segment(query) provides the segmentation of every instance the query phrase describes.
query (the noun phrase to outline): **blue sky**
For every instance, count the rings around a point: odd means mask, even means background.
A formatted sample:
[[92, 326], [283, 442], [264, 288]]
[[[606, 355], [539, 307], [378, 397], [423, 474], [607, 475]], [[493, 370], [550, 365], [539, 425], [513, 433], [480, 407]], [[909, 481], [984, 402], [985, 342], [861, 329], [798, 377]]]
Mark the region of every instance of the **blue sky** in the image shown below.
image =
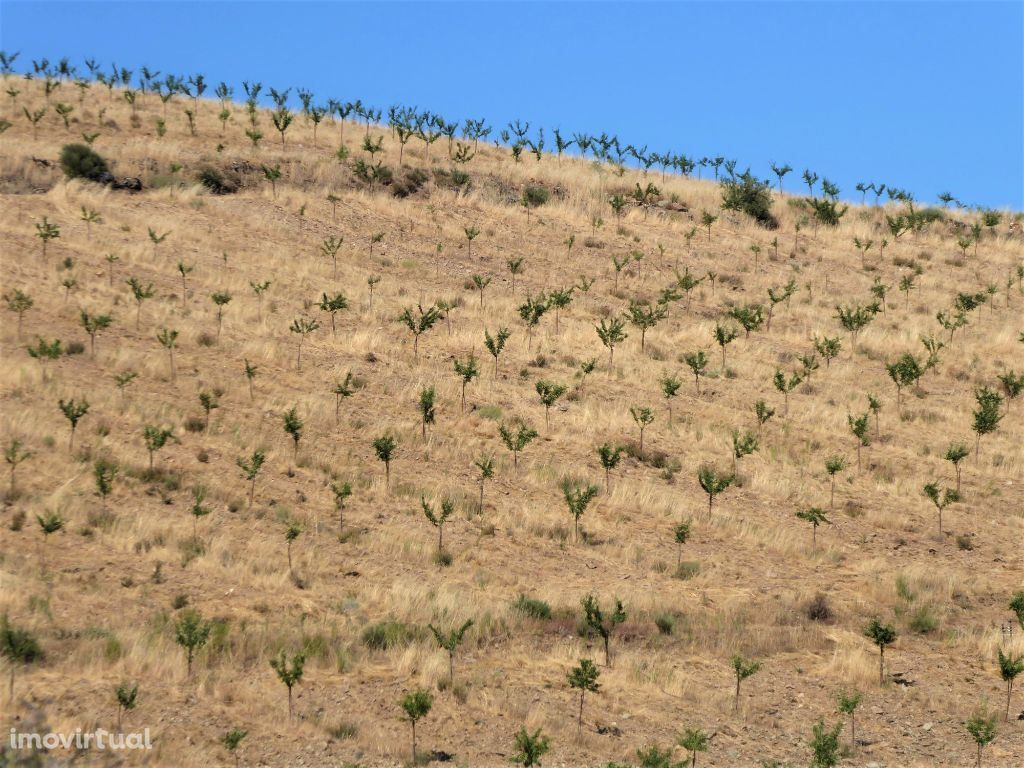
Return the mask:
[[0, 48], [21, 51], [20, 67], [33, 58], [71, 56], [183, 74], [202, 72], [212, 83], [262, 80], [265, 87], [307, 87], [320, 99], [356, 100], [381, 108], [397, 103], [416, 105], [454, 119], [485, 117], [497, 127], [516, 117], [550, 129], [616, 134], [625, 142], [699, 156], [725, 155], [767, 177], [770, 160], [794, 166], [787, 188], [796, 189], [798, 174], [807, 167], [834, 180], [851, 200], [858, 180], [890, 183], [910, 190], [922, 201], [948, 190], [968, 204], [1023, 209], [1024, 199], [1024, 2], [502, 3], [193, 2], [0, 2]]

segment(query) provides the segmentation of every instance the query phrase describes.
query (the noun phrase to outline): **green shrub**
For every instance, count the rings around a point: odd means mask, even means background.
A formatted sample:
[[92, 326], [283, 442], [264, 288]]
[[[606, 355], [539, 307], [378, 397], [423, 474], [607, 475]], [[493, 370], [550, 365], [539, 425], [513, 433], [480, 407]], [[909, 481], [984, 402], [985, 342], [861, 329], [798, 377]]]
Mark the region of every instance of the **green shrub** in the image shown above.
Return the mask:
[[105, 160], [97, 153], [88, 146], [83, 144], [68, 144], [62, 148], [60, 159], [61, 168], [68, 178], [82, 178], [98, 182], [104, 174], [109, 174], [109, 169]]
[[533, 185], [527, 185], [523, 191], [523, 202], [530, 207], [536, 208], [547, 203], [550, 197], [549, 191], [544, 187]]
[[767, 229], [775, 229], [779, 226], [777, 219], [771, 212], [772, 200], [768, 184], [759, 181], [748, 172], [736, 178], [723, 181], [722, 188], [723, 209], [743, 212], [750, 216]]
[[552, 614], [550, 605], [545, 601], [529, 598], [522, 593], [512, 604], [513, 609], [531, 618], [542, 620], [546, 620], [550, 619]]
[[393, 648], [407, 647], [421, 637], [422, 633], [414, 627], [401, 622], [391, 621], [384, 621], [369, 626], [364, 631], [361, 638], [364, 645], [373, 650], [389, 650]]
[[654, 621], [660, 633], [666, 635], [671, 635], [673, 632], [675, 624], [675, 618], [672, 614], [664, 613], [655, 617]]
[[235, 181], [225, 177], [222, 172], [212, 167], [208, 167], [201, 170], [198, 175], [197, 179], [201, 185], [213, 194], [220, 195], [232, 194], [238, 191], [238, 185]]
[[926, 605], [921, 605], [912, 614], [909, 622], [909, 626], [912, 631], [921, 634], [929, 634], [937, 629], [939, 622], [937, 618], [930, 607]]

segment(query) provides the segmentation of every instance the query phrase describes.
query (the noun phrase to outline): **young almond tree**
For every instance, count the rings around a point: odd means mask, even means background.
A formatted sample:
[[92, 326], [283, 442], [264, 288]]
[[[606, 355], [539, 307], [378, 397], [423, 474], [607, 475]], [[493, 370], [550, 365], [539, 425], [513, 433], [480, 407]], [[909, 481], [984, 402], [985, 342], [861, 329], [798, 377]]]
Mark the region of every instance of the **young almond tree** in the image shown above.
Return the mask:
[[566, 386], [558, 383], [544, 380], [538, 380], [535, 385], [536, 391], [540, 398], [541, 402], [545, 409], [545, 423], [546, 429], [549, 425], [549, 410], [564, 394], [567, 390]]
[[17, 325], [17, 337], [20, 341], [24, 314], [33, 307], [34, 301], [30, 295], [17, 288], [10, 293], [2, 296], [7, 305], [8, 310], [16, 314], [18, 318]]
[[1015, 656], [1010, 650], [1004, 655], [1002, 649], [998, 649], [998, 660], [1001, 678], [1006, 684], [1006, 709], [1004, 720], [1009, 720], [1010, 704], [1014, 682], [1017, 676], [1024, 672], [1024, 654]]
[[441, 318], [441, 312], [436, 306], [432, 305], [425, 310], [421, 305], [417, 305], [418, 314], [414, 316], [412, 308], [406, 308], [398, 318], [399, 322], [403, 323], [413, 335], [414, 343], [414, 360], [418, 363], [418, 342], [421, 335], [432, 328]]
[[602, 319], [595, 329], [602, 343], [609, 351], [609, 370], [613, 365], [613, 358], [615, 346], [625, 341], [628, 335], [625, 331], [625, 321], [621, 318], [613, 318], [609, 320]]
[[548, 301], [545, 294], [541, 292], [537, 296], [527, 295], [525, 303], [518, 307], [518, 311], [520, 315], [527, 327], [528, 335], [528, 350], [531, 347], [533, 330], [537, 327], [541, 319], [549, 307]]
[[455, 373], [461, 380], [461, 411], [465, 412], [465, 396], [466, 386], [479, 376], [480, 372], [475, 356], [471, 355], [464, 361], [457, 358], [453, 360]]
[[550, 750], [550, 741], [548, 737], [542, 735], [542, 729], [538, 728], [534, 733], [530, 733], [523, 726], [514, 736], [516, 753], [511, 758], [512, 762], [527, 768], [534, 766], [541, 766], [540, 758]]
[[386, 488], [390, 487], [390, 464], [393, 459], [397, 444], [396, 439], [390, 435], [384, 435], [373, 440], [373, 447], [377, 458], [385, 464], [386, 476]]
[[118, 706], [117, 715], [117, 729], [120, 733], [122, 726], [122, 716], [136, 707], [139, 688], [138, 685], [126, 681], [119, 684], [114, 690], [115, 697]]
[[714, 333], [716, 342], [721, 346], [722, 356], [722, 366], [723, 372], [726, 368], [726, 347], [738, 337], [738, 329], [732, 326], [724, 326], [720, 324], [716, 324]]
[[303, 419], [297, 415], [297, 408], [294, 406], [283, 414], [283, 430], [290, 436], [293, 441], [293, 461], [297, 461], [297, 454], [304, 427]]
[[514, 461], [514, 467], [518, 468], [518, 454], [533, 440], [538, 436], [538, 432], [521, 421], [515, 421], [510, 428], [504, 424], [499, 425], [499, 436], [506, 447], [513, 453]]
[[975, 397], [979, 407], [977, 411], [973, 412], [973, 421], [972, 428], [976, 433], [976, 462], [980, 453], [980, 441], [982, 436], [994, 432], [1003, 417], [1000, 408], [1003, 399], [998, 393], [988, 387], [984, 386], [975, 390]]
[[255, 450], [249, 458], [240, 457], [236, 459], [236, 464], [241, 470], [245, 479], [249, 484], [248, 505], [251, 509], [253, 503], [254, 495], [255, 483], [265, 461], [266, 456], [264, 452], [260, 450]]
[[449, 520], [454, 513], [455, 509], [454, 502], [448, 498], [443, 498], [440, 505], [440, 511], [436, 510], [426, 501], [425, 497], [421, 497], [421, 504], [424, 515], [433, 526], [437, 528], [438, 532], [438, 546], [435, 560], [439, 563], [444, 563], [445, 557], [443, 545], [443, 531], [445, 523]]
[[744, 330], [745, 338], [749, 339], [749, 335], [753, 331], [759, 330], [764, 321], [763, 308], [760, 304], [750, 304], [741, 306], [734, 306], [728, 311], [728, 316], [735, 320]]
[[350, 482], [346, 481], [344, 482], [332, 482], [330, 486], [332, 493], [334, 497], [335, 507], [338, 514], [339, 528], [339, 540], [342, 540], [342, 536], [344, 529], [344, 513], [346, 500], [352, 495], [352, 488]]
[[587, 692], [597, 693], [600, 689], [599, 679], [600, 671], [591, 659], [582, 658], [577, 666], [570, 670], [567, 676], [570, 687], [580, 692], [578, 715], [578, 736], [582, 731], [582, 720], [585, 696]]
[[956, 493], [960, 494], [962, 469], [960, 466], [963, 460], [969, 456], [969, 449], [965, 442], [954, 442], [949, 445], [944, 458], [952, 463], [954, 467], [956, 476]]
[[1008, 413], [1011, 402], [1021, 395], [1024, 390], [1024, 373], [1017, 375], [1013, 369], [998, 375], [998, 378], [1003, 387], [1006, 399], [1006, 412]]
[[173, 429], [151, 425], [145, 425], [143, 431], [144, 443], [149, 456], [149, 470], [152, 474], [154, 467], [154, 459], [155, 453], [165, 447], [169, 440], [174, 439]]
[[830, 368], [830, 361], [839, 355], [842, 346], [840, 337], [823, 337], [819, 339], [816, 335], [813, 340], [813, 344], [816, 352], [822, 356], [826, 361], [826, 368]]
[[738, 461], [746, 456], [750, 455], [758, 449], [758, 438], [752, 432], [748, 431], [741, 433], [735, 430], [732, 434], [732, 458], [733, 462], [732, 469], [735, 475]]
[[158, 342], [168, 351], [169, 361], [170, 378], [173, 383], [176, 379], [176, 370], [174, 358], [174, 350], [177, 345], [177, 339], [180, 332], [164, 327], [157, 335]]
[[711, 229], [713, 224], [718, 220], [718, 216], [712, 214], [705, 210], [702, 212], [701, 221], [702, 225], [707, 228], [708, 234], [708, 241], [711, 242]]
[[754, 410], [758, 425], [758, 437], [760, 438], [763, 431], [763, 427], [775, 414], [775, 409], [770, 407], [762, 399], [755, 402]]
[[49, 511], [42, 515], [37, 514], [36, 519], [43, 534], [44, 545], [40, 557], [42, 570], [46, 570], [46, 559], [45, 555], [47, 542], [51, 535], [62, 530], [65, 526], [65, 521], [58, 512]]
[[197, 525], [199, 519], [208, 515], [212, 512], [211, 508], [203, 505], [205, 499], [207, 494], [207, 489], [203, 486], [199, 485], [192, 488], [193, 500], [190, 510], [193, 520], [193, 540], [198, 542], [198, 536]]
[[614, 601], [614, 608], [610, 615], [605, 617], [595, 596], [589, 593], [581, 602], [584, 613], [583, 617], [585, 625], [601, 637], [604, 645], [605, 659], [605, 666], [611, 668], [610, 641], [611, 635], [617, 625], [623, 623], [626, 618], [626, 612], [622, 603], [617, 597]]
[[990, 715], [982, 711], [972, 716], [965, 724], [966, 729], [973, 739], [977, 747], [976, 768], [982, 768], [982, 755], [984, 748], [994, 740], [996, 735], [996, 721], [997, 715], [994, 713]]
[[702, 350], [696, 351], [698, 352], [685, 354], [684, 360], [695, 377], [695, 387], [696, 395], [700, 396], [699, 380], [701, 375], [705, 374], [708, 363], [708, 359], [706, 353]]
[[69, 451], [73, 450], [74, 437], [77, 425], [81, 418], [89, 412], [89, 404], [86, 400], [76, 401], [73, 398], [67, 401], [59, 400], [59, 407], [70, 424]]
[[175, 641], [186, 651], [187, 669], [187, 676], [191, 677], [194, 655], [199, 650], [208, 642], [213, 626], [211, 622], [204, 621], [197, 611], [189, 609], [181, 613], [175, 625]]
[[646, 332], [657, 325], [667, 314], [667, 309], [663, 306], [650, 307], [650, 304], [632, 302], [627, 311], [626, 316], [633, 325], [638, 328], [641, 334], [641, 352], [645, 351], [645, 338]]
[[740, 686], [742, 681], [757, 673], [761, 668], [761, 663], [753, 660], [745, 660], [741, 655], [737, 654], [731, 658], [731, 663], [735, 676], [736, 684], [735, 689], [734, 708], [734, 712], [738, 711], [739, 707]]
[[488, 456], [474, 461], [474, 466], [479, 470], [480, 476], [480, 481], [479, 512], [482, 514], [484, 506], [484, 489], [486, 480], [491, 479], [494, 474], [494, 462], [492, 457]]
[[824, 721], [819, 719], [813, 726], [812, 738], [809, 744], [812, 751], [811, 768], [834, 768], [840, 761], [840, 735], [843, 725], [841, 721], [836, 723], [831, 729], [826, 727]]
[[99, 315], [94, 315], [82, 310], [80, 313], [80, 323], [90, 338], [90, 353], [91, 357], [95, 357], [95, 340], [98, 333], [102, 330], [109, 328], [113, 321], [109, 314]]
[[300, 682], [303, 676], [305, 659], [305, 655], [301, 653], [295, 654], [289, 661], [283, 648], [281, 649], [278, 656], [270, 660], [270, 665], [273, 669], [282, 683], [286, 685], [288, 692], [288, 703], [289, 719], [293, 718], [293, 703], [292, 692], [295, 685]]
[[485, 336], [484, 343], [486, 348], [495, 360], [495, 377], [497, 377], [499, 371], [498, 366], [499, 358], [511, 333], [509, 329], [501, 327], [497, 331], [496, 335], [492, 337], [489, 331], [485, 328]]
[[229, 753], [234, 756], [235, 768], [239, 768], [239, 756], [237, 752], [238, 748], [248, 732], [234, 727], [233, 729], [223, 734], [220, 739], [220, 742]]
[[584, 484], [566, 479], [561, 482], [561, 489], [569, 511], [574, 519], [574, 541], [579, 543], [579, 522], [586, 509], [599, 492], [598, 486], [591, 484]]
[[666, 399], [667, 405], [669, 426], [673, 424], [672, 400], [677, 394], [683, 383], [678, 379], [670, 376], [663, 378], [660, 382], [662, 391]]
[[145, 286], [139, 281], [135, 277], [131, 277], [126, 281], [130, 288], [137, 305], [136, 330], [140, 328], [140, 321], [142, 302], [145, 300], [153, 297], [154, 291], [152, 283]]
[[947, 488], [941, 490], [937, 482], [932, 482], [927, 484], [923, 488], [923, 492], [933, 504], [936, 508], [938, 517], [938, 532], [941, 537], [943, 532], [942, 527], [942, 514], [944, 509], [951, 504], [960, 500], [959, 493], [955, 490]]
[[45, 215], [40, 223], [35, 224], [36, 232], [36, 236], [41, 240], [42, 246], [42, 257], [45, 261], [47, 254], [47, 246], [49, 241], [60, 238], [60, 226], [49, 221]]
[[846, 468], [847, 463], [845, 457], [838, 455], [835, 455], [825, 458], [825, 467], [830, 479], [830, 512], [834, 507], [834, 496], [836, 477], [837, 474]]
[[817, 528], [821, 523], [831, 524], [824, 511], [816, 507], [812, 507], [805, 510], [796, 511], [796, 517], [810, 523], [812, 527], [812, 549], [816, 549], [816, 534]]
[[4, 457], [6, 462], [10, 467], [9, 495], [12, 499], [15, 494], [15, 473], [18, 465], [32, 457], [32, 452], [23, 446], [22, 441], [16, 438], [12, 438], [4, 450]]
[[707, 751], [710, 740], [706, 732], [702, 729], [688, 729], [677, 737], [677, 744], [690, 753], [690, 768], [696, 768], [697, 762], [697, 753]]
[[708, 508], [709, 515], [711, 514], [714, 498], [726, 490], [735, 481], [735, 476], [731, 474], [720, 473], [716, 470], [708, 466], [704, 466], [699, 469], [698, 474], [698, 480], [701, 487], [708, 496], [709, 501]]
[[861, 468], [861, 448], [870, 444], [868, 433], [870, 412], [866, 412], [858, 417], [848, 414], [848, 425], [852, 434], [857, 440], [857, 466], [859, 472]]
[[297, 334], [299, 338], [297, 353], [297, 370], [301, 371], [301, 356], [302, 346], [306, 336], [318, 329], [320, 325], [318, 320], [306, 318], [295, 318], [290, 327], [291, 332]]
[[855, 750], [857, 746], [856, 731], [856, 711], [862, 700], [862, 694], [855, 690], [850, 692], [840, 692], [836, 698], [838, 710], [844, 714], [849, 715], [851, 724], [851, 747]]
[[610, 472], [615, 469], [620, 461], [623, 448], [606, 442], [597, 447], [597, 451], [602, 468], [604, 469], [606, 481], [606, 492], [610, 491]]
[[784, 414], [788, 416], [788, 395], [804, 380], [799, 373], [795, 372], [787, 379], [784, 373], [780, 370], [776, 369], [773, 379], [773, 383], [776, 389], [784, 395]]
[[884, 655], [886, 646], [891, 645], [897, 638], [897, 633], [894, 627], [891, 625], [881, 623], [878, 619], [873, 619], [864, 630], [865, 636], [878, 646], [880, 652], [879, 663], [879, 685], [884, 684]]
[[521, 256], [520, 258], [510, 259], [505, 262], [511, 276], [511, 293], [515, 294], [515, 284], [517, 276], [523, 273], [523, 259]]
[[630, 413], [639, 430], [639, 454], [643, 457], [643, 451], [644, 431], [654, 420], [654, 415], [652, 410], [647, 407], [630, 407]]
[[411, 725], [412, 733], [412, 765], [418, 765], [416, 745], [416, 723], [431, 711], [433, 701], [431, 696], [427, 691], [417, 690], [402, 699], [401, 705]]
[[444, 633], [439, 630], [432, 624], [428, 624], [428, 627], [432, 633], [439, 647], [448, 652], [449, 668], [449, 677], [448, 686], [451, 690], [454, 685], [454, 660], [457, 649], [463, 642], [465, 634], [474, 624], [473, 620], [469, 619], [459, 627]]
[[39, 643], [35, 636], [28, 631], [11, 624], [6, 613], [0, 615], [0, 656], [6, 660], [9, 672], [8, 699], [14, 701], [14, 690], [15, 672], [19, 665], [26, 666], [43, 658], [43, 653]]

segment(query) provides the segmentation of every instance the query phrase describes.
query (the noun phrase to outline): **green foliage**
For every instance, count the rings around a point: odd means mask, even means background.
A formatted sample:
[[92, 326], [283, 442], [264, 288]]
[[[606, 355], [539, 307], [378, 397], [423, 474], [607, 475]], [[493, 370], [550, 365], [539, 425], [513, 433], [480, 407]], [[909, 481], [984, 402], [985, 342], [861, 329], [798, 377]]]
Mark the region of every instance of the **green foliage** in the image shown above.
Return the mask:
[[213, 626], [211, 622], [204, 621], [197, 611], [189, 609], [182, 612], [175, 624], [174, 633], [176, 643], [185, 649], [187, 660], [187, 672], [190, 677], [195, 652], [205, 646], [209, 640]]
[[813, 734], [810, 744], [812, 752], [811, 768], [832, 768], [838, 764], [840, 759], [840, 751], [839, 736], [843, 726], [842, 722], [838, 722], [831, 729], [827, 729], [823, 721], [819, 720], [813, 727]]
[[526, 728], [522, 727], [514, 736], [515, 752], [511, 758], [512, 762], [528, 768], [532, 766], [541, 766], [540, 758], [550, 750], [550, 742], [548, 737], [542, 735], [542, 729], [538, 728], [531, 735]]
[[537, 599], [530, 598], [521, 593], [512, 603], [512, 608], [517, 611], [531, 618], [538, 620], [549, 620], [552, 615], [551, 607], [547, 602]]
[[721, 473], [709, 466], [703, 466], [698, 471], [698, 481], [701, 487], [708, 496], [709, 502], [708, 509], [709, 515], [711, 512], [714, 498], [726, 490], [735, 481], [735, 475], [731, 474]]
[[587, 627], [600, 635], [604, 643], [605, 657], [605, 666], [611, 667], [610, 642], [611, 634], [615, 626], [625, 621], [626, 614], [622, 601], [615, 597], [614, 608], [607, 618], [602, 611], [596, 597], [589, 593], [581, 602], [584, 622]]
[[518, 453], [524, 449], [530, 442], [538, 436], [538, 432], [521, 421], [516, 421], [510, 427], [503, 423], [499, 427], [499, 436], [506, 447], [513, 453], [514, 461], [514, 466], [518, 467]]
[[726, 179], [722, 182], [722, 209], [740, 211], [750, 216], [767, 229], [775, 230], [778, 226], [778, 221], [771, 211], [773, 201], [771, 196], [769, 184], [756, 179], [752, 174], [746, 172], [738, 177]]
[[61, 168], [67, 178], [81, 178], [93, 181], [100, 181], [109, 171], [107, 162], [89, 146], [82, 144], [70, 144], [62, 146], [60, 161]]
[[574, 519], [574, 538], [578, 543], [579, 537], [579, 522], [586, 509], [599, 492], [598, 486], [591, 484], [584, 484], [566, 479], [561, 484], [561, 488], [567, 506]]

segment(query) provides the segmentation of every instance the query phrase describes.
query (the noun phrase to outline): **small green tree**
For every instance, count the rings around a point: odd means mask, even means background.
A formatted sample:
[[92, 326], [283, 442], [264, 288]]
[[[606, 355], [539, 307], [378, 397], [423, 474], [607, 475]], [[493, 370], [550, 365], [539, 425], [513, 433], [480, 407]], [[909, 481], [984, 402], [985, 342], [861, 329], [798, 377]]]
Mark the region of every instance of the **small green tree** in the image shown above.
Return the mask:
[[773, 383], [776, 389], [784, 395], [784, 414], [788, 416], [788, 396], [803, 380], [802, 376], [795, 371], [788, 379], [781, 370], [776, 369], [773, 379]]
[[567, 390], [566, 386], [558, 383], [544, 380], [538, 380], [535, 385], [536, 391], [545, 410], [545, 423], [546, 429], [549, 425], [549, 410], [564, 394]]
[[837, 474], [846, 468], [847, 463], [845, 457], [838, 455], [833, 455], [825, 458], [825, 467], [830, 479], [830, 511], [834, 509], [834, 496], [836, 477]]
[[711, 229], [713, 224], [718, 220], [718, 216], [712, 214], [705, 210], [702, 212], [701, 221], [702, 225], [707, 228], [709, 243], [711, 240]]
[[152, 283], [144, 286], [135, 276], [129, 278], [126, 282], [131, 289], [133, 297], [137, 304], [136, 331], [140, 326], [140, 321], [142, 302], [145, 300], [153, 297], [154, 291]]
[[531, 734], [523, 727], [514, 735], [514, 746], [516, 751], [511, 758], [512, 762], [528, 768], [532, 766], [541, 766], [540, 758], [550, 750], [550, 742], [548, 737], [542, 735], [542, 729], [539, 728]]
[[425, 497], [421, 497], [421, 502], [423, 513], [428, 520], [438, 531], [438, 544], [436, 558], [438, 562], [442, 561], [444, 555], [443, 540], [443, 532], [444, 526], [454, 513], [455, 509], [454, 501], [446, 497], [441, 500], [440, 507], [438, 511], [426, 501]]
[[811, 768], [832, 768], [838, 764], [840, 759], [840, 749], [839, 738], [843, 725], [841, 721], [836, 723], [831, 729], [826, 728], [824, 721], [820, 720], [813, 725], [813, 734], [810, 744], [812, 752]]
[[9, 496], [13, 498], [15, 491], [15, 473], [18, 465], [32, 457], [32, 452], [25, 447], [20, 439], [16, 438], [12, 438], [4, 450], [4, 454], [5, 462], [10, 466]]
[[42, 246], [42, 256], [45, 261], [47, 254], [47, 246], [49, 241], [60, 238], [60, 227], [55, 223], [49, 221], [45, 215], [40, 223], [35, 224], [36, 236], [41, 240]]
[[176, 380], [176, 369], [174, 359], [174, 350], [177, 345], [177, 339], [180, 332], [164, 327], [157, 335], [158, 342], [167, 350], [169, 355], [170, 377], [172, 382]]
[[1009, 604], [1010, 609], [1014, 612], [1022, 629], [1024, 629], [1024, 591], [1019, 591], [1014, 594]]
[[994, 432], [1003, 417], [1000, 407], [1002, 402], [1002, 397], [996, 392], [985, 385], [975, 390], [975, 397], [978, 404], [978, 410], [974, 411], [972, 428], [976, 434], [976, 461], [980, 453], [980, 441], [982, 436]]
[[244, 478], [249, 482], [248, 505], [251, 509], [253, 503], [254, 495], [255, 483], [265, 461], [265, 453], [260, 450], [255, 450], [249, 458], [240, 457], [236, 459], [236, 464], [242, 471]]
[[852, 415], [848, 414], [848, 425], [851, 432], [857, 441], [857, 466], [859, 472], [861, 468], [861, 448], [870, 444], [868, 435], [869, 419], [870, 413], [866, 411], [863, 415], [856, 417]]
[[960, 466], [963, 460], [969, 456], [969, 449], [965, 443], [961, 442], [954, 442], [949, 445], [945, 454], [945, 459], [953, 464], [956, 476], [956, 492], [960, 494], [962, 468]]
[[580, 692], [578, 715], [578, 734], [582, 733], [582, 720], [585, 696], [587, 692], [597, 693], [600, 689], [599, 677], [601, 672], [591, 659], [583, 658], [576, 667], [570, 670], [567, 676], [570, 687]]
[[924, 485], [923, 490], [924, 495], [931, 501], [936, 508], [938, 519], [938, 535], [942, 536], [942, 517], [943, 511], [947, 506], [960, 500], [959, 494], [956, 490], [948, 488], [940, 489], [938, 482], [931, 482]]
[[297, 353], [297, 370], [301, 371], [301, 358], [302, 346], [306, 336], [315, 331], [320, 327], [319, 321], [308, 318], [295, 318], [290, 327], [291, 332], [297, 334], [299, 339]]
[[305, 660], [305, 655], [301, 653], [294, 654], [289, 662], [284, 649], [281, 649], [278, 656], [270, 659], [270, 665], [282, 683], [287, 687], [289, 719], [293, 718], [293, 687], [300, 682], [303, 676]]
[[689, 353], [684, 355], [684, 360], [695, 377], [695, 389], [698, 397], [700, 393], [699, 382], [700, 376], [705, 373], [708, 363], [708, 359], [706, 354], [702, 349], [694, 353]]
[[473, 626], [474, 621], [470, 618], [459, 627], [453, 629], [446, 633], [442, 632], [432, 624], [428, 624], [428, 627], [432, 633], [439, 647], [447, 652], [449, 664], [449, 689], [453, 688], [454, 684], [454, 660], [457, 649], [462, 643], [466, 632]]
[[402, 698], [401, 705], [410, 723], [412, 731], [412, 764], [417, 765], [416, 732], [416, 723], [430, 712], [433, 702], [431, 695], [427, 691], [417, 690]]
[[30, 295], [16, 288], [9, 293], [4, 293], [3, 298], [7, 305], [8, 310], [16, 314], [18, 318], [17, 325], [17, 336], [20, 341], [22, 331], [23, 317], [26, 312], [33, 307], [34, 301]]
[[122, 716], [136, 707], [139, 688], [137, 683], [130, 683], [126, 681], [119, 684], [114, 690], [115, 698], [117, 702], [117, 729], [120, 733], [122, 726]]
[[461, 380], [461, 411], [465, 412], [465, 398], [466, 386], [479, 376], [480, 372], [475, 356], [471, 355], [464, 361], [457, 358], [453, 360], [455, 373]]
[[722, 366], [723, 372], [726, 368], [726, 347], [737, 338], [739, 330], [732, 326], [724, 326], [720, 324], [716, 324], [714, 333], [716, 342], [721, 346], [722, 356]]
[[204, 425], [204, 429], [209, 430], [210, 415], [212, 411], [219, 408], [219, 399], [217, 392], [205, 391], [199, 393], [198, 398], [205, 415]]
[[701, 487], [708, 496], [709, 501], [708, 508], [708, 514], [711, 514], [714, 498], [726, 490], [735, 481], [735, 475], [722, 473], [709, 466], [703, 466], [698, 471], [698, 480]]
[[234, 758], [235, 764], [235, 768], [238, 768], [239, 762], [238, 748], [248, 732], [241, 729], [235, 728], [221, 735], [220, 742], [224, 747]]
[[156, 452], [162, 449], [173, 437], [173, 429], [151, 425], [145, 425], [143, 431], [144, 443], [149, 456], [149, 470], [152, 474], [154, 467], [154, 457]]
[[758, 424], [758, 436], [762, 436], [763, 426], [775, 415], [775, 409], [768, 406], [764, 400], [757, 400], [754, 407], [755, 414]]
[[620, 461], [623, 448], [607, 442], [597, 447], [598, 456], [605, 473], [606, 483], [606, 492], [610, 490], [610, 472], [615, 469]]
[[1001, 679], [1006, 683], [1006, 708], [1004, 720], [1009, 721], [1010, 704], [1014, 682], [1016, 677], [1024, 671], [1024, 654], [1014, 656], [1011, 650], [1004, 654], [1001, 648], [996, 650], [998, 654], [997, 658], [1000, 670]]
[[200, 649], [208, 642], [212, 629], [212, 623], [203, 620], [201, 616], [197, 611], [189, 609], [181, 613], [175, 625], [175, 642], [185, 649], [187, 664], [187, 675], [191, 677], [194, 655]]
[[528, 444], [538, 436], [538, 432], [521, 421], [517, 421], [510, 427], [503, 424], [499, 425], [499, 436], [506, 447], [513, 453], [514, 461], [514, 467], [518, 468], [518, 453], [522, 451]]
[[879, 685], [884, 684], [884, 655], [886, 646], [891, 645], [897, 638], [897, 633], [895, 628], [891, 625], [882, 623], [876, 618], [871, 621], [867, 626], [864, 631], [865, 636], [878, 646], [880, 654], [879, 661]]
[[810, 523], [812, 527], [812, 548], [816, 548], [816, 530], [822, 523], [831, 524], [824, 511], [818, 508], [812, 507], [804, 510], [800, 510], [795, 513], [797, 518]]
[[862, 700], [862, 694], [858, 691], [854, 690], [849, 692], [840, 692], [837, 696], [837, 707], [840, 712], [850, 717], [851, 727], [851, 746], [855, 751], [857, 746], [856, 731], [856, 712]]
[[390, 435], [384, 435], [375, 439], [372, 444], [377, 458], [385, 464], [386, 476], [386, 488], [390, 487], [390, 464], [393, 459], [397, 444], [396, 439]]
[[741, 655], [737, 654], [732, 657], [731, 662], [736, 682], [735, 688], [734, 711], [738, 711], [739, 705], [740, 686], [742, 681], [757, 673], [761, 668], [761, 663], [753, 660], [745, 660]]
[[623, 342], [628, 336], [625, 332], [625, 321], [621, 318], [612, 318], [609, 320], [602, 319], [595, 329], [602, 343], [609, 351], [609, 370], [613, 365], [613, 358], [615, 346]]
[[965, 724], [966, 729], [976, 744], [977, 750], [976, 767], [981, 768], [983, 751], [996, 737], [996, 713], [988, 714], [982, 711], [974, 714]]
[[735, 430], [732, 434], [732, 466], [733, 474], [736, 473], [738, 461], [748, 455], [750, 455], [758, 449], [758, 438], [752, 432], [748, 431], [741, 433]]
[[658, 306], [652, 307], [649, 303], [631, 302], [626, 313], [627, 319], [641, 332], [641, 352], [645, 351], [645, 340], [646, 332], [657, 325], [668, 314], [665, 306]]
[[598, 486], [591, 484], [585, 484], [564, 478], [560, 486], [568, 509], [574, 520], [574, 541], [579, 542], [579, 522], [586, 509], [599, 492]]
[[697, 753], [707, 751], [710, 740], [707, 734], [703, 729], [695, 728], [684, 731], [677, 739], [677, 744], [690, 753], [690, 768], [696, 768], [697, 762]]
[[493, 338], [487, 329], [485, 329], [485, 335], [484, 344], [489, 353], [494, 357], [495, 365], [495, 377], [497, 377], [499, 370], [498, 366], [499, 358], [511, 333], [508, 328], [500, 327]]
[[606, 617], [603, 613], [595, 595], [589, 594], [581, 602], [583, 610], [583, 617], [585, 625], [595, 632], [602, 638], [605, 656], [605, 666], [611, 667], [610, 641], [612, 632], [617, 625], [624, 622], [626, 618], [626, 612], [622, 603], [617, 597], [614, 601], [614, 610]]
[[65, 524], [64, 520], [58, 512], [49, 511], [42, 515], [38, 514], [35, 517], [43, 535], [43, 551], [40, 558], [42, 567], [45, 571], [46, 556], [45, 558], [46, 544], [51, 535], [58, 532], [64, 528]]
[[297, 461], [297, 454], [304, 427], [304, 423], [297, 413], [297, 408], [294, 406], [283, 414], [283, 428], [286, 434], [290, 436], [293, 441], [293, 460]]
[[406, 308], [398, 318], [409, 330], [413, 334], [414, 344], [414, 360], [418, 362], [418, 342], [421, 335], [432, 328], [441, 318], [440, 310], [436, 306], [432, 305], [425, 310], [421, 305], [417, 305], [418, 314], [414, 314], [412, 308]]
[[37, 638], [28, 631], [11, 624], [5, 612], [0, 618], [0, 654], [7, 662], [9, 679], [8, 692], [8, 699], [13, 702], [14, 692], [15, 675], [18, 665], [25, 666], [42, 659], [44, 655]]
[[89, 412], [89, 403], [85, 400], [77, 401], [73, 398], [67, 401], [63, 399], [59, 400], [59, 407], [63, 414], [70, 424], [69, 451], [73, 451], [74, 438], [77, 425], [81, 418]]
[[826, 368], [829, 369], [831, 360], [838, 356], [842, 348], [841, 339], [838, 337], [826, 337], [818, 338], [816, 335], [813, 340], [813, 344], [816, 351], [819, 354], [826, 360]]

